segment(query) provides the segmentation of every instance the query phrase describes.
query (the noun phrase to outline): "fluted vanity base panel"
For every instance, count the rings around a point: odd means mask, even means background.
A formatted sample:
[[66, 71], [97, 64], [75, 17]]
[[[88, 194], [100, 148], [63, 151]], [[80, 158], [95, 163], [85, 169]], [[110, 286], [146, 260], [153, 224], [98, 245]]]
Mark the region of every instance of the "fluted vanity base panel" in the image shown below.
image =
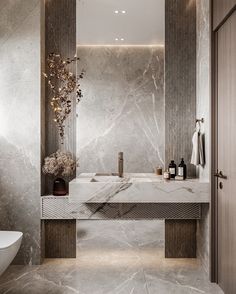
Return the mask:
[[196, 220], [179, 220], [165, 220], [165, 258], [196, 258], [196, 230], [197, 226], [196, 224]]
[[76, 258], [76, 220], [44, 220], [45, 230], [45, 258]]

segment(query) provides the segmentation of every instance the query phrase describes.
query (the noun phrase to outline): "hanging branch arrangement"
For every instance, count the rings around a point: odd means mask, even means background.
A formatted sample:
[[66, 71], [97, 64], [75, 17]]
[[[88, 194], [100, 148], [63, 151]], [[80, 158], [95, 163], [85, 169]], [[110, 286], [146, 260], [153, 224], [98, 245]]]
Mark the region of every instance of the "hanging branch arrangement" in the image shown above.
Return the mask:
[[65, 121], [71, 112], [72, 108], [72, 100], [73, 102], [75, 91], [76, 93], [76, 101], [79, 102], [83, 96], [80, 87], [79, 80], [83, 78], [84, 72], [83, 70], [76, 79], [76, 75], [69, 71], [68, 67], [71, 63], [75, 62], [80, 59], [76, 57], [72, 59], [68, 58], [67, 59], [63, 59], [60, 54], [50, 53], [47, 58], [48, 74], [44, 73], [45, 78], [48, 80], [48, 84], [51, 91], [51, 100], [50, 104], [54, 113], [54, 121], [58, 128], [61, 139], [61, 143], [63, 144], [64, 137], [65, 133]]

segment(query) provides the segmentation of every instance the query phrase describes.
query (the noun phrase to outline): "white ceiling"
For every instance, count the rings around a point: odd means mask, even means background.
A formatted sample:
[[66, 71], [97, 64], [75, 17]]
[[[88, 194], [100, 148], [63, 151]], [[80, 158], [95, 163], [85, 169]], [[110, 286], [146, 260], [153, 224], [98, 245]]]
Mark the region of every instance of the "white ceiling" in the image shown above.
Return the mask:
[[[164, 45], [165, 7], [165, 0], [77, 0], [77, 44], [80, 45]], [[122, 10], [126, 10], [125, 14], [121, 13]], [[118, 10], [118, 15], [114, 12]], [[124, 37], [124, 41], [119, 40]], [[114, 40], [118, 37], [118, 41]]]

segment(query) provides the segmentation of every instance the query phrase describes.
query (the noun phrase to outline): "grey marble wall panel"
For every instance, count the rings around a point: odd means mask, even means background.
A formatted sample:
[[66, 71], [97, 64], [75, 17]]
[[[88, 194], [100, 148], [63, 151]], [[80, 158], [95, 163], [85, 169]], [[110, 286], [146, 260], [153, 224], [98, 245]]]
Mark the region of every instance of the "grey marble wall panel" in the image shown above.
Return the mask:
[[200, 118], [204, 117], [204, 122], [201, 126], [201, 130], [205, 135], [205, 152], [206, 164], [203, 168], [199, 166], [199, 177], [203, 180], [209, 181], [210, 179], [210, 119], [210, 54], [210, 17], [209, 0], [198, 0], [197, 3], [197, 75], [196, 79], [197, 83], [196, 91], [197, 97], [197, 116]]
[[210, 233], [210, 218], [209, 205], [207, 204], [203, 204], [202, 207], [202, 217], [197, 223], [197, 257], [200, 261], [207, 275], [209, 275], [209, 259]]
[[[206, 181], [210, 180], [210, 107], [210, 0], [199, 0], [197, 3], [197, 80], [197, 116], [204, 119], [204, 124], [201, 124], [201, 130], [205, 135], [205, 152], [206, 164], [203, 168], [199, 167], [198, 173], [201, 180]], [[210, 223], [210, 212], [209, 207], [204, 206], [203, 213], [203, 219], [198, 224], [198, 251], [197, 253], [204, 267], [205, 271], [209, 274], [209, 247], [210, 229], [209, 231]]]
[[165, 125], [166, 129], [165, 136], [165, 154], [166, 164], [167, 166], [172, 158], [178, 163], [183, 156], [188, 165], [188, 176], [195, 176], [195, 167], [189, 164], [190, 163], [192, 148], [192, 136], [195, 128], [196, 110], [196, 1], [188, 0], [165, 0], [165, 60]]
[[1, 66], [0, 73], [0, 165], [0, 230], [18, 230], [24, 233], [22, 245], [18, 255], [15, 260], [15, 263], [24, 264], [36, 264], [40, 263], [40, 206], [41, 174], [40, 162], [41, 158], [40, 141], [40, 113], [41, 109], [40, 84], [40, 74], [41, 70], [40, 55], [41, 46], [40, 41], [41, 15], [40, 16], [41, 0], [25, 0], [11, 1], [1, 0], [0, 21], [0, 62]]
[[160, 47], [88, 47], [78, 46], [77, 54], [80, 59], [77, 70], [85, 69], [86, 73], [81, 85], [84, 97], [77, 107], [77, 129], [76, 133], [77, 143], [77, 155], [80, 167], [76, 169], [78, 173], [85, 172], [117, 172], [117, 155], [119, 151], [124, 151], [124, 172], [152, 172], [154, 167], [164, 164], [165, 109], [164, 100], [164, 48]]

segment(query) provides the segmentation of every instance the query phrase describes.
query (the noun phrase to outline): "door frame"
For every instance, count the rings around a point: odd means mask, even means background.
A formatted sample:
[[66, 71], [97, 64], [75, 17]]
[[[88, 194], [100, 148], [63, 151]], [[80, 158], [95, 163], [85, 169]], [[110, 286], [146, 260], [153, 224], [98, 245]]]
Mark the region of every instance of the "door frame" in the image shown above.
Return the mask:
[[218, 86], [217, 80], [218, 74], [218, 62], [217, 58], [218, 54], [218, 31], [222, 26], [236, 10], [236, 4], [229, 12], [219, 25], [213, 30], [213, 0], [211, 2], [211, 180], [211, 195], [210, 218], [210, 278], [211, 282], [218, 283], [218, 206], [217, 183], [217, 178], [214, 176], [217, 170], [218, 162], [218, 127]]

